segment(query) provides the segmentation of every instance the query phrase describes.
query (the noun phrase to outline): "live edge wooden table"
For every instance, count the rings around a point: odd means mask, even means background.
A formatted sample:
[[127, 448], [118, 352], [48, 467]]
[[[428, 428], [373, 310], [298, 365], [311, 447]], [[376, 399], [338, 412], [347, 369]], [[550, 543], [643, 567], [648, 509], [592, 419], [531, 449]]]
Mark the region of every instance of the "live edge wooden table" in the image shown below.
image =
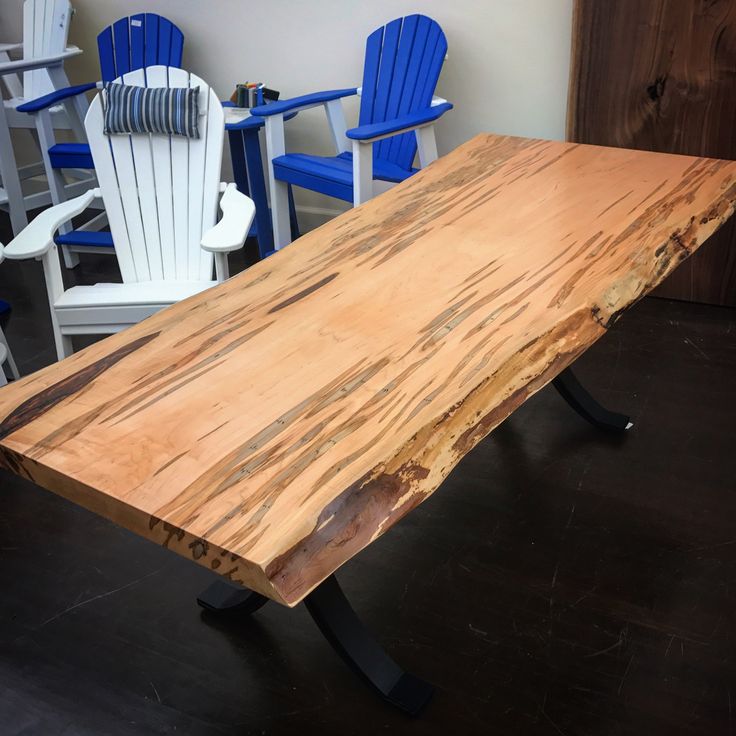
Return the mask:
[[654, 287], [732, 214], [736, 200], [736, 163], [723, 161], [482, 134], [381, 196], [343, 215], [225, 283], [163, 311], [136, 326], [0, 390], [0, 465], [222, 575], [199, 599], [209, 610], [250, 613], [269, 599], [291, 607], [303, 600], [332, 646], [389, 701], [414, 713], [428, 700], [432, 687], [402, 670], [364, 629], [336, 583], [334, 572], [434, 492], [456, 463], [533, 393], [551, 381], [580, 414], [604, 429], [625, 430], [629, 419], [603, 409], [578, 383], [568, 368], [634, 302]]

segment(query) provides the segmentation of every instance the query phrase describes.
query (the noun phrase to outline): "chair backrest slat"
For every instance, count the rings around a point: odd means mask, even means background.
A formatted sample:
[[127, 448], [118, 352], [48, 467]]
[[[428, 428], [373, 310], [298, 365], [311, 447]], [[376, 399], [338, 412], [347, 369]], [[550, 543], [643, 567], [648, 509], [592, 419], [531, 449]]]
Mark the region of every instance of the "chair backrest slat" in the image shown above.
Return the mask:
[[[171, 147], [167, 138], [162, 138], [160, 144], [156, 138], [151, 140], [151, 157], [152, 161], [158, 220], [159, 240], [163, 278], [174, 278], [176, 274], [175, 243], [174, 232], [173, 191], [171, 151]], [[152, 87], [167, 87], [169, 70], [164, 66], [154, 66], [146, 69], [147, 83]]]
[[104, 113], [101, 102], [100, 93], [91, 104], [85, 119], [85, 126], [91, 151], [95, 162], [97, 179], [100, 187], [110, 228], [114, 238], [116, 254], [123, 281], [127, 283], [139, 281], [137, 275], [130, 244], [130, 240], [121, 195], [121, 190], [110, 140], [104, 134]]
[[[189, 158], [189, 181], [188, 210], [189, 214], [188, 279], [201, 279], [203, 273], [212, 271], [212, 256], [200, 247], [202, 233], [214, 225], [216, 221], [224, 135], [224, 113], [221, 103], [214, 94], [207, 96], [199, 96], [204, 108], [199, 127], [201, 145], [190, 147]], [[198, 189], [200, 196], [195, 193]], [[212, 105], [215, 109], [209, 110]]]
[[373, 111], [381, 57], [381, 53], [384, 31], [383, 26], [369, 35], [366, 46], [361, 96], [361, 100], [359, 116], [359, 125], [366, 125], [374, 122]]
[[131, 71], [130, 60], [130, 33], [129, 18], [121, 18], [113, 24], [114, 53], [116, 72], [116, 76], [119, 77]]
[[[422, 61], [432, 21], [425, 16], [415, 16], [406, 19], [404, 24], [410, 24], [413, 35], [405, 34], [402, 38], [402, 45], [406, 52], [407, 57], [405, 79], [396, 110], [388, 111], [397, 117], [406, 114], [410, 111], [419, 71], [422, 65]], [[381, 150], [382, 157], [393, 161], [399, 158], [402, 144], [406, 139], [414, 140], [413, 132], [392, 137], [387, 140], [385, 146], [383, 141], [379, 143]]]
[[401, 87], [403, 80], [396, 80], [397, 84], [393, 86], [395, 66], [403, 19], [397, 19], [385, 25], [380, 66], [373, 109], [373, 122], [386, 120], [387, 103], [393, 87]]
[[[167, 21], [172, 27], [171, 34], [171, 39], [167, 61], [164, 62], [169, 66], [180, 66], [183, 53], [183, 47], [184, 37], [180, 30]], [[164, 59], [160, 59], [157, 63], [163, 63]]]
[[153, 87], [199, 87], [200, 139], [154, 134], [104, 135], [101, 94], [97, 96], [90, 106], [85, 125], [124, 281], [171, 280], [208, 280], [212, 278], [213, 256], [200, 248], [202, 233], [215, 223], [220, 168], [224, 135], [224, 113], [215, 93], [201, 79], [181, 69], [155, 66], [127, 74], [121, 79], [123, 83]]
[[[111, 135], [110, 139], [118, 170], [119, 181], [129, 181], [136, 186], [123, 187], [122, 197], [125, 209], [129, 238], [139, 281], [164, 279], [161, 251], [155, 182], [155, 168], [152, 155], [152, 137], [142, 135], [120, 136]], [[146, 86], [146, 74], [142, 68], [123, 75], [122, 79], [125, 84], [136, 86]], [[114, 145], [118, 142], [131, 147], [130, 157], [118, 153]]]
[[169, 62], [169, 59], [171, 51], [171, 41], [173, 33], [173, 27], [171, 23], [162, 17], [159, 23], [158, 46], [157, 55], [158, 53], [158, 63], [163, 63], [172, 66]]
[[[159, 27], [160, 17], [155, 14], [148, 14], [144, 19], [144, 38], [145, 42], [144, 61], [144, 66], [151, 66], [162, 63], [158, 54], [159, 45], [158, 41], [159, 37]], [[180, 66], [181, 60], [181, 56], [178, 63], [173, 63], [169, 64], [169, 60], [166, 61], [166, 65], [173, 66]]]
[[394, 69], [394, 73], [399, 83], [391, 85], [387, 101], [385, 116], [387, 120], [397, 117], [399, 113], [400, 104], [407, 92], [407, 74], [412, 57], [420, 16], [414, 15], [408, 17], [404, 20], [403, 31], [399, 40]]
[[[188, 252], [190, 239], [189, 228], [189, 214], [188, 210], [190, 194], [189, 189], [189, 155], [190, 151], [189, 140], [180, 136], [172, 136], [170, 140], [173, 207], [174, 222], [175, 260], [176, 265], [175, 278], [179, 280], [187, 280], [189, 271]], [[187, 87], [189, 83], [189, 75], [183, 71], [182, 75], [176, 74], [177, 70], [169, 69], [169, 87]]]
[[130, 17], [130, 69], [134, 70], [142, 68], [146, 66], [145, 59], [145, 41], [144, 14], [138, 14]]
[[[447, 49], [446, 39], [440, 27], [434, 20], [422, 15], [412, 15], [392, 21], [383, 28], [376, 29], [367, 39], [359, 121], [361, 125], [380, 122], [413, 112], [430, 105]], [[383, 140], [374, 145], [374, 157], [390, 161], [408, 170], [411, 166], [416, 152], [416, 140], [413, 133], [404, 133]]]
[[[429, 105], [434, 93], [447, 50], [447, 44], [444, 34], [441, 29], [436, 23], [431, 23], [423, 49], [416, 54], [420, 57], [419, 72], [416, 77], [414, 92], [411, 98], [409, 111], [423, 108]], [[416, 139], [413, 133], [396, 137], [401, 138], [397, 162], [409, 161], [413, 160], [416, 149]]]
[[[23, 8], [23, 58], [46, 56], [60, 53], [66, 48], [72, 11], [69, 0], [25, 0]], [[26, 99], [33, 99], [53, 91], [54, 87], [46, 70], [40, 69], [23, 73], [23, 94]]]
[[179, 28], [165, 18], [152, 13], [142, 13], [122, 18], [103, 30], [97, 38], [102, 80], [109, 82], [131, 71], [153, 65], [181, 66], [183, 47], [183, 35]]
[[97, 37], [99, 59], [101, 71], [101, 77], [103, 81], [110, 81], [116, 77], [115, 70], [115, 63], [113, 37], [112, 26], [107, 26]]

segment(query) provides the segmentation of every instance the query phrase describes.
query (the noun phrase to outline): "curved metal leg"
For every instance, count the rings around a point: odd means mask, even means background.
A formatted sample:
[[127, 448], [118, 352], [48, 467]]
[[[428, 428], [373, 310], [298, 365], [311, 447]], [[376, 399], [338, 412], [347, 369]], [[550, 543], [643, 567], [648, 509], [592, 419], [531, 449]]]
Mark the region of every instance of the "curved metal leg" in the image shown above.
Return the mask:
[[269, 601], [267, 597], [239, 586], [232, 585], [219, 580], [211, 584], [197, 599], [198, 604], [207, 611], [223, 615], [250, 615], [262, 607]]
[[582, 417], [599, 429], [614, 432], [623, 432], [631, 428], [633, 424], [628, 416], [608, 410], [598, 403], [585, 389], [580, 383], [571, 369], [567, 368], [552, 381], [553, 385], [569, 405]]
[[305, 605], [324, 636], [344, 661], [388, 702], [411, 715], [417, 715], [431, 699], [433, 688], [430, 684], [406, 672], [391, 658], [366, 629], [348, 602], [334, 575], [327, 579], [305, 599]]

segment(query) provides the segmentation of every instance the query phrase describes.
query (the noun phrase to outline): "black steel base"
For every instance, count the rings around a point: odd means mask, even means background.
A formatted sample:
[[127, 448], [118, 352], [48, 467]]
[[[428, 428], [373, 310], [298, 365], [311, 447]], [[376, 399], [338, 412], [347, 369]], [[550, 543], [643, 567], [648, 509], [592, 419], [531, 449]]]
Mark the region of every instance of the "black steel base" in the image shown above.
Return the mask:
[[232, 585], [220, 580], [213, 582], [197, 599], [197, 603], [204, 609], [213, 613], [228, 615], [249, 615], [260, 609], [269, 601], [267, 597], [241, 587]]
[[567, 368], [552, 381], [553, 385], [569, 405], [582, 417], [599, 429], [611, 432], [624, 432], [634, 425], [628, 416], [608, 410], [598, 403], [586, 390], [580, 383], [571, 369]]
[[432, 697], [433, 687], [428, 683], [404, 671], [385, 651], [364, 626], [348, 602], [334, 575], [327, 579], [304, 600], [307, 609], [325, 637], [347, 664], [358, 674], [386, 701], [410, 715], [418, 715]]
[[[333, 574], [305, 598], [305, 605], [322, 633], [342, 659], [376, 691], [384, 700], [408, 714], [417, 716], [431, 698], [434, 688], [424, 681], [404, 671], [384, 650], [363, 625], [342, 591]], [[215, 581], [197, 599], [198, 604], [208, 612], [227, 615], [250, 615], [263, 606], [269, 599], [259, 594], [223, 581]]]

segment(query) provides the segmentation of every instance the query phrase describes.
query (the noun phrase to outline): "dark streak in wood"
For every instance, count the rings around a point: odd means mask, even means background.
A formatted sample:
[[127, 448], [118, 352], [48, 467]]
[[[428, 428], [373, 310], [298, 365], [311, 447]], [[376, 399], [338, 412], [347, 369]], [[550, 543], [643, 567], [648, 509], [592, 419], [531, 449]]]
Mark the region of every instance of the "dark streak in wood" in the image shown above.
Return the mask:
[[61, 402], [86, 388], [88, 384], [123, 359], [146, 345], [157, 337], [160, 333], [156, 332], [141, 337], [129, 343], [42, 391], [21, 404], [8, 415], [0, 424], [0, 440], [4, 438], [35, 419]]
[[338, 276], [338, 273], [332, 273], [306, 288], [293, 295], [269, 309], [269, 313], [274, 313], [300, 300], [313, 293], [333, 280]]

